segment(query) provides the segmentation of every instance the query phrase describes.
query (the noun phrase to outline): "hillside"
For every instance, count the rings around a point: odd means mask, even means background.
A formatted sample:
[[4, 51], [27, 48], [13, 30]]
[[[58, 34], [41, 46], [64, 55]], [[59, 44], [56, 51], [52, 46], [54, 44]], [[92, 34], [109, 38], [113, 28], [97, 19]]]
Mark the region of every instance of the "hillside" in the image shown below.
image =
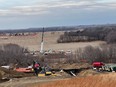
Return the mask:
[[116, 81], [115, 77], [116, 79], [116, 74], [115, 73], [112, 73], [108, 74], [104, 74], [92, 76], [84, 77], [75, 78], [71, 79], [64, 80], [53, 82], [40, 85], [36, 86], [32, 86], [35, 87], [116, 87]]

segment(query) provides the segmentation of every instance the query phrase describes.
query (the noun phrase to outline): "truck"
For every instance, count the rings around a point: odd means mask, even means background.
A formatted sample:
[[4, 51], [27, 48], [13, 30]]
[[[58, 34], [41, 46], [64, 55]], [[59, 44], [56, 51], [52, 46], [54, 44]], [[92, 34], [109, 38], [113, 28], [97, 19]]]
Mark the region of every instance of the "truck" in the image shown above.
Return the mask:
[[93, 70], [100, 71], [105, 71], [112, 72], [116, 72], [116, 64], [111, 63], [113, 64], [106, 64], [102, 62], [93, 62], [92, 64]]
[[104, 66], [106, 65], [102, 62], [93, 62], [92, 67], [93, 65], [93, 70], [101, 71], [103, 66]]
[[106, 64], [101, 68], [105, 71], [112, 72], [116, 72], [116, 64]]

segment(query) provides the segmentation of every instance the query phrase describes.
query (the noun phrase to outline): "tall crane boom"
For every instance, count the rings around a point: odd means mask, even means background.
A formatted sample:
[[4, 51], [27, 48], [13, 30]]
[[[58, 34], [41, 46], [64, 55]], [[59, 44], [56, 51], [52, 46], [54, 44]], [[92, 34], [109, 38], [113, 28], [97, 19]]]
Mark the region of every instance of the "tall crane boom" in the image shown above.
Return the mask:
[[42, 38], [41, 42], [43, 42], [44, 36], [44, 27], [42, 33]]
[[42, 33], [41, 45], [40, 53], [43, 53], [44, 52], [43, 48], [44, 42], [44, 27]]

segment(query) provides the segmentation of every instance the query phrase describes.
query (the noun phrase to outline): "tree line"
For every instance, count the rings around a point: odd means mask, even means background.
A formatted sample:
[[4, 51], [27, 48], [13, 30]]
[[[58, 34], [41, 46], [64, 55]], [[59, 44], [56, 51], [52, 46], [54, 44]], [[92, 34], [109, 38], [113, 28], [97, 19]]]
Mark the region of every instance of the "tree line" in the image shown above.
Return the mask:
[[108, 45], [101, 45], [100, 47], [96, 47], [88, 46], [83, 49], [81, 48], [76, 51], [75, 56], [76, 60], [74, 61], [79, 62], [84, 62], [91, 63], [97, 61], [108, 63], [116, 63], [116, 44], [112, 44]]
[[[6, 45], [0, 46], [0, 66], [13, 64], [17, 64], [20, 67], [26, 67], [32, 64], [34, 60], [35, 60], [42, 64], [42, 63], [45, 64], [55, 63], [59, 62], [57, 63], [79, 63], [83, 62], [90, 63], [90, 64], [95, 61], [99, 61], [107, 63], [116, 63], [116, 44], [106, 44], [99, 46], [101, 47], [96, 47], [88, 46], [84, 48], [80, 48], [76, 50], [74, 54], [72, 53], [67, 55], [63, 54], [59, 56], [59, 53], [58, 55], [58, 59], [57, 57], [56, 59], [57, 55], [53, 55], [54, 58], [50, 59], [49, 61], [47, 60], [46, 62], [45, 57], [46, 56], [38, 56], [36, 57], [31, 54], [28, 53], [30, 52], [26, 49], [15, 44], [8, 44]], [[48, 56], [47, 58], [49, 59]]]
[[68, 31], [64, 32], [64, 34], [59, 37], [57, 41], [59, 43], [64, 43], [77, 42], [94, 41], [99, 40], [106, 41], [108, 43], [115, 43], [116, 41], [116, 28], [115, 27], [113, 28], [109, 28], [97, 27], [99, 28], [95, 27], [96, 28], [88, 28], [74, 31], [66, 32]]

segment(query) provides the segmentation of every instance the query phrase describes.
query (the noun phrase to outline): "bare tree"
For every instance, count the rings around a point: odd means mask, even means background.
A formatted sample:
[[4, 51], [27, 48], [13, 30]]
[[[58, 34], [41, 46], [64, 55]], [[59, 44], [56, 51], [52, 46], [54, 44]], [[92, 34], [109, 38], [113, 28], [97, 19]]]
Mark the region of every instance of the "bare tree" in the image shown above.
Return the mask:
[[116, 43], [116, 31], [112, 31], [106, 36], [105, 40], [106, 38], [107, 43]]
[[83, 49], [81, 47], [80, 49], [76, 51], [76, 58], [79, 59], [77, 60], [81, 62], [81, 60], [85, 60], [89, 63], [91, 63], [95, 61], [99, 61], [109, 63], [115, 63], [116, 61], [116, 44], [112, 44], [110, 45], [103, 45], [100, 47], [96, 47], [88, 46]]
[[[27, 65], [32, 64], [33, 61], [35, 57], [34, 57], [30, 54], [29, 54], [28, 50], [24, 48], [19, 46], [20, 45], [12, 44], [6, 44], [8, 45], [1, 46], [0, 49], [0, 65], [8, 65], [12, 63], [13, 64], [18, 64], [20, 66], [29, 66]], [[28, 55], [25, 54], [25, 51], [27, 53], [28, 51]]]

